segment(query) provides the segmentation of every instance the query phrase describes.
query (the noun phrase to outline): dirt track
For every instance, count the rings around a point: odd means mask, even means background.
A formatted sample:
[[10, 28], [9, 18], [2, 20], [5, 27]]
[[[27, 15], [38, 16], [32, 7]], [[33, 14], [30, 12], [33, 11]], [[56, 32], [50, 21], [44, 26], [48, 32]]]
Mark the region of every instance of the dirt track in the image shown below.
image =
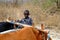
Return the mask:
[[50, 34], [53, 40], [60, 40], [60, 32], [59, 32], [55, 30], [50, 30]]

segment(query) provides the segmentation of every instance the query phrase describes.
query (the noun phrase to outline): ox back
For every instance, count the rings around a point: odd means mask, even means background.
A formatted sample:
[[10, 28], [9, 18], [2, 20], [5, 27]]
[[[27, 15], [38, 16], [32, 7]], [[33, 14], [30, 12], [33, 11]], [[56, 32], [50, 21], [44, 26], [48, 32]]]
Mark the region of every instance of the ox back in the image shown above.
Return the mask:
[[14, 29], [13, 25], [14, 26], [15, 25], [7, 22], [0, 22], [0, 32], [2, 32], [7, 30]]

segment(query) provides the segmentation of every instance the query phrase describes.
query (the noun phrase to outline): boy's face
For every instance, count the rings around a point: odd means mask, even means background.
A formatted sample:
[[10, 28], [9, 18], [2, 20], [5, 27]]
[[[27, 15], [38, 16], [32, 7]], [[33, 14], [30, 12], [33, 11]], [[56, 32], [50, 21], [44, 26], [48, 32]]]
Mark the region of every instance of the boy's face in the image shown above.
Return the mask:
[[29, 15], [28, 12], [25, 12], [24, 15], [26, 19]]

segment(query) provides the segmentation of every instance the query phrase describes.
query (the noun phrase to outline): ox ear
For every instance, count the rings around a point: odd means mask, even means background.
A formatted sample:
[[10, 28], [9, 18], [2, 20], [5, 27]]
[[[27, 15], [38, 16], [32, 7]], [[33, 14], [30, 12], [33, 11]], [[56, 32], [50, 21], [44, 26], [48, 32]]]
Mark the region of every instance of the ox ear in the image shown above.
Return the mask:
[[41, 29], [44, 30], [45, 28], [44, 24], [41, 24]]

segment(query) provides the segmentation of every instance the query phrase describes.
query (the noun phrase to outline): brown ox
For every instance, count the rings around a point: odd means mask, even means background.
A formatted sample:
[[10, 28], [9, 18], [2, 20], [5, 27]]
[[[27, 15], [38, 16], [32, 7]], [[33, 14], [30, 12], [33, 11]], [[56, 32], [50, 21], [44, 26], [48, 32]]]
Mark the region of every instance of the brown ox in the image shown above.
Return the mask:
[[0, 40], [47, 40], [47, 33], [44, 33], [45, 39], [43, 39], [43, 35], [42, 37], [43, 32], [38, 30], [31, 27], [25, 27], [27, 28], [23, 28], [20, 30], [16, 30], [18, 31], [8, 33], [2, 34], [0, 34]]

